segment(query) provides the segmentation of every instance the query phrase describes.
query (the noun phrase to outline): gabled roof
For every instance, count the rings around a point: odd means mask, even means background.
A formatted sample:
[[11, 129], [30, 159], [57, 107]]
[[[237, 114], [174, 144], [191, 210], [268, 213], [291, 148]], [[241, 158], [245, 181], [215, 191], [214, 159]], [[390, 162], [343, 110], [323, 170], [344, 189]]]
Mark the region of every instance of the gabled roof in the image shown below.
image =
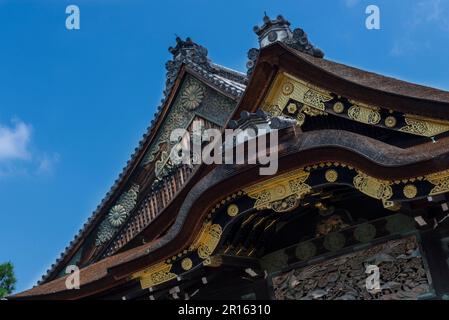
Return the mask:
[[[235, 116], [244, 110], [243, 106], [254, 105], [260, 105], [268, 88], [267, 84], [272, 82], [278, 71], [285, 71], [319, 87], [349, 98], [361, 101], [367, 104], [381, 107], [408, 114], [443, 120], [449, 120], [449, 92], [442, 90], [408, 82], [366, 71], [322, 58], [317, 58], [297, 50], [282, 42], [275, 42], [261, 49], [257, 57], [257, 64], [251, 76], [246, 93], [242, 98], [240, 106], [236, 111]], [[265, 90], [255, 90], [256, 87], [260, 87], [261, 83], [265, 84]]]
[[207, 49], [198, 45], [188, 38], [184, 41], [177, 37], [177, 47], [168, 49], [174, 54], [173, 59], [167, 62], [166, 88], [164, 91], [164, 97], [158, 107], [153, 119], [132, 155], [111, 188], [107, 193], [95, 210], [52, 266], [47, 271], [38, 284], [44, 283], [47, 281], [55, 278], [63, 267], [70, 261], [83, 242], [86, 236], [92, 232], [101, 221], [106, 213], [108, 208], [122, 192], [132, 173], [139, 164], [147, 149], [149, 148], [162, 120], [166, 109], [169, 108], [171, 101], [177, 89], [177, 79], [187, 72], [201, 79], [218, 91], [230, 97], [235, 101], [239, 100], [245, 89], [245, 85], [247, 78], [245, 74], [236, 71], [211, 62], [207, 57]]

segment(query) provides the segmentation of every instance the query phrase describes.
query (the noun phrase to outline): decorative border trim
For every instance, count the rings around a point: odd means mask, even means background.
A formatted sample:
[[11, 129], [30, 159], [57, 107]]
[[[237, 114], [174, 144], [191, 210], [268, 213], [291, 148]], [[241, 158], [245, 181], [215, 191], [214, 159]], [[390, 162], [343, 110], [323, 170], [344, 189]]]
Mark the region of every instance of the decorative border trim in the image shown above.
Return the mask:
[[329, 114], [366, 124], [415, 135], [427, 137], [433, 137], [449, 131], [449, 122], [443, 121], [412, 115], [402, 113], [377, 106], [368, 105], [358, 101], [343, 97], [315, 86], [309, 83], [284, 72], [278, 73], [268, 94], [262, 106], [262, 110], [274, 116], [284, 115], [296, 119], [301, 127], [304, 123], [307, 116], [327, 115]]

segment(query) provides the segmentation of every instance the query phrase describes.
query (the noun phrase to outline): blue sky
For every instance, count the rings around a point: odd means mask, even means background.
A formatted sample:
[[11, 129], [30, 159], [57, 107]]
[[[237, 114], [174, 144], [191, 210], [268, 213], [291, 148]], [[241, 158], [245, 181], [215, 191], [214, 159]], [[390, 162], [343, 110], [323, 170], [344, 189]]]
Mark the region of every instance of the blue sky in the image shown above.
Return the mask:
[[[186, 36], [207, 47], [214, 62], [245, 72], [246, 51], [257, 44], [251, 27], [260, 23], [264, 12], [273, 17], [281, 12], [294, 26], [305, 29], [311, 41], [326, 53], [326, 58], [368, 70], [423, 84], [449, 90], [449, 0], [336, 0], [332, 1], [300, 0], [209, 1], [203, 0], [179, 1], [111, 0], [35, 0], [0, 0], [0, 262], [11, 261], [15, 264], [19, 291], [33, 285], [69, 243], [112, 185], [145, 131], [161, 98], [165, 77], [164, 63], [170, 58], [167, 48], [175, 43], [175, 35]], [[381, 30], [366, 30], [365, 25], [365, 8], [370, 4], [378, 5], [381, 11]], [[65, 27], [65, 7], [71, 3], [80, 7], [81, 29], [69, 31]]]

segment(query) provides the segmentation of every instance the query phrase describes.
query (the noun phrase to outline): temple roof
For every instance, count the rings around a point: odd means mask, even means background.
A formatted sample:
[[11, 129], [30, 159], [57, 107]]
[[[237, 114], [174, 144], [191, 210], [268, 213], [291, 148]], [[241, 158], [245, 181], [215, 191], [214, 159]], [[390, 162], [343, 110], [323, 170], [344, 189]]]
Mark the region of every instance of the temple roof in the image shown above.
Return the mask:
[[233, 99], [238, 100], [244, 92], [247, 79], [245, 74], [214, 63], [207, 56], [207, 49], [197, 44], [188, 38], [184, 41], [178, 37], [176, 39], [177, 44], [175, 48], [169, 48], [170, 53], [174, 56], [166, 64], [166, 87], [164, 91], [164, 96], [154, 115], [153, 119], [132, 155], [111, 188], [92, 214], [77, 233], [74, 238], [47, 271], [38, 284], [43, 283], [49, 279], [55, 277], [58, 272], [57, 268], [67, 263], [78, 248], [78, 246], [100, 221], [103, 216], [105, 208], [109, 207], [114, 197], [124, 185], [151, 142], [158, 128], [159, 123], [158, 119], [162, 117], [162, 111], [166, 108], [175, 85], [175, 81], [183, 71], [188, 72], [201, 79], [216, 89], [227, 95]]
[[[363, 70], [327, 59], [314, 57], [298, 50], [281, 41], [277, 41], [260, 49], [254, 59], [255, 62], [248, 71], [250, 76], [250, 81], [235, 113], [237, 115], [251, 105], [255, 106], [261, 104], [267, 88], [266, 84], [271, 82], [279, 70], [285, 71], [314, 85], [345, 97], [358, 100], [367, 104], [386, 108], [403, 113], [441, 120], [449, 120], [449, 92], [434, 88], [397, 79]], [[263, 82], [265, 86], [263, 90], [257, 89]]]
[[303, 59], [327, 72], [334, 74], [334, 75], [355, 83], [378, 90], [410, 97], [449, 103], [449, 92], [442, 90], [422, 85], [404, 81], [402, 80], [359, 69], [330, 60], [316, 58], [298, 51], [296, 50], [292, 50], [299, 58]]
[[[255, 49], [249, 59], [254, 63], [257, 61], [256, 70], [252, 64], [249, 71], [253, 71], [248, 88], [246, 75], [211, 62], [207, 56], [207, 50], [188, 38], [184, 40], [177, 38], [176, 47], [170, 48], [173, 58], [166, 63], [167, 72], [164, 96], [151, 123], [131, 158], [106, 196], [61, 256], [42, 279], [54, 279], [57, 267], [66, 264], [84, 238], [101, 221], [104, 211], [111, 203], [114, 196], [120, 192], [132, 172], [151, 143], [160, 123], [160, 119], [176, 86], [176, 82], [181, 72], [190, 72], [214, 87], [237, 101], [243, 96], [236, 113], [237, 126], [251, 118], [237, 119], [238, 115], [249, 108], [258, 108], [265, 89], [277, 70], [281, 69], [300, 74], [318, 85], [361, 99], [365, 98], [371, 102], [376, 101], [383, 105], [407, 112], [449, 119], [449, 92], [411, 83], [348, 66], [330, 60], [322, 59], [323, 55], [309, 43], [302, 29], [288, 33], [290, 23], [280, 16], [274, 20], [265, 17], [263, 26], [255, 30], [261, 43], [261, 49]], [[438, 145], [434, 144], [419, 146], [406, 150], [387, 145], [369, 138], [345, 132], [323, 131], [305, 133], [300, 140], [298, 150], [303, 153], [309, 150], [333, 146], [359, 154], [368, 159], [377, 159], [380, 166], [408, 166], [417, 163], [429, 163], [429, 171], [434, 170], [436, 165], [435, 158], [439, 157], [441, 161], [445, 156], [449, 140], [440, 140]], [[83, 284], [96, 281], [107, 276], [109, 268], [147, 255], [148, 250], [157, 249], [167, 241], [143, 245], [101, 260], [82, 269]], [[12, 297], [41, 295], [65, 290], [65, 276], [16, 295]], [[269, 33], [274, 31], [286, 32], [284, 38]], [[269, 37], [272, 41], [265, 42], [264, 37]], [[355, 140], [360, 142], [354, 147]]]

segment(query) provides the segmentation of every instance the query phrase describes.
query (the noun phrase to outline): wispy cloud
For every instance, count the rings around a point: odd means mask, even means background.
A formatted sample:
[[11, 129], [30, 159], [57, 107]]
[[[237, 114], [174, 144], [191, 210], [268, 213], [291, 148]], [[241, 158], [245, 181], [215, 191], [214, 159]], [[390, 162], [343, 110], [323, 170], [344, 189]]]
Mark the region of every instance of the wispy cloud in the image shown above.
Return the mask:
[[60, 157], [58, 153], [54, 153], [43, 152], [31, 147], [33, 130], [31, 125], [24, 122], [18, 119], [14, 119], [8, 123], [0, 123], [0, 177], [24, 175], [39, 175], [52, 173], [55, 165], [59, 162]]
[[37, 174], [43, 174], [52, 173], [55, 165], [59, 162], [61, 156], [57, 153], [48, 154], [44, 153], [43, 155], [39, 157], [38, 162]]
[[415, 25], [419, 25], [425, 23], [432, 23], [442, 30], [449, 32], [449, 5], [447, 1], [439, 0], [424, 0], [417, 3], [414, 12], [414, 18], [412, 21]]
[[406, 30], [401, 37], [396, 40], [390, 52], [393, 56], [400, 56], [413, 54], [419, 48], [424, 48], [431, 49], [431, 45], [427, 38], [423, 38], [423, 36], [418, 36], [420, 29], [430, 26], [438, 32], [449, 35], [449, 2], [441, 0], [420, 0], [413, 8], [408, 19], [404, 23], [404, 27]]
[[19, 120], [14, 120], [11, 127], [9, 126], [0, 124], [0, 161], [8, 160], [21, 159], [27, 159], [31, 156], [28, 149], [31, 136], [31, 126]]
[[355, 6], [359, 3], [359, 0], [344, 0], [344, 3], [346, 7], [351, 8]]

